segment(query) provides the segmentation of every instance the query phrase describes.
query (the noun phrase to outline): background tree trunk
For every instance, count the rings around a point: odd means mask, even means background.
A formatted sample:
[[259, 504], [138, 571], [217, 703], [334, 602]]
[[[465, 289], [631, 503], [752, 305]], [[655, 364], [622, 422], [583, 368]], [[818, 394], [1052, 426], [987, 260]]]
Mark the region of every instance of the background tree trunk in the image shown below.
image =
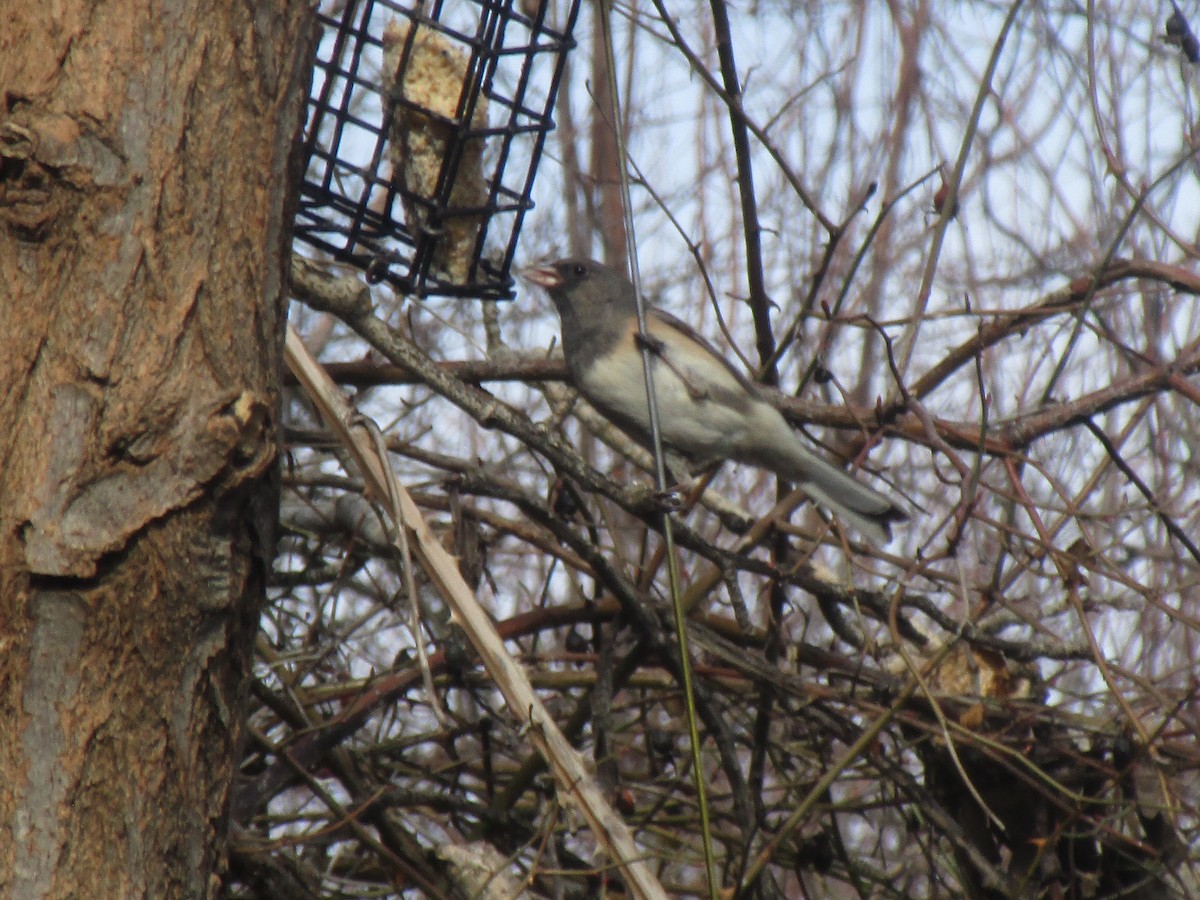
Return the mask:
[[284, 272], [290, 243], [292, 151], [303, 113], [311, 34], [306, 4], [155, 4], [131, 2], [66, 2], [51, 13], [39, 4], [0, 2], [0, 320], [0, 752], [0, 883], [4, 897], [168, 897], [213, 895], [224, 856], [228, 797], [240, 729], [243, 688], [272, 550]]

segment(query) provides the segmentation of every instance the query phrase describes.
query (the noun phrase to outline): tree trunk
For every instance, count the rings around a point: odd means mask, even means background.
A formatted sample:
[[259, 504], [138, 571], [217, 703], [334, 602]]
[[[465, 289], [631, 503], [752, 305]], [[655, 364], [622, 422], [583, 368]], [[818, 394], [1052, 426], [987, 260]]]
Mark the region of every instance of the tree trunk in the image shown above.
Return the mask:
[[280, 357], [293, 190], [293, 147], [304, 109], [311, 31], [306, 4], [160, 4], [69, 0], [53, 9], [19, 0], [0, 4], [0, 261], [0, 773], [0, 897], [198, 897], [218, 893], [225, 848], [228, 800], [253, 637], [272, 551]]

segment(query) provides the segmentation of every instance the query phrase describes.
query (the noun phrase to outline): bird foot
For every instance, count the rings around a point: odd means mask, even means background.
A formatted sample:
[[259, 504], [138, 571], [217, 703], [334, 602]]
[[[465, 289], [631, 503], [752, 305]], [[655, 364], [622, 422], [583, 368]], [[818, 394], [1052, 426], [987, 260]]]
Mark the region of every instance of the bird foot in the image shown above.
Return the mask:
[[652, 495], [652, 499], [662, 512], [678, 512], [684, 507], [685, 493], [681, 486], [677, 485], [664, 490], [656, 490]]
[[684, 494], [678, 485], [664, 490], [658, 490], [645, 483], [632, 487], [631, 492], [634, 507], [638, 508], [643, 514], [654, 513], [675, 513], [684, 507]]

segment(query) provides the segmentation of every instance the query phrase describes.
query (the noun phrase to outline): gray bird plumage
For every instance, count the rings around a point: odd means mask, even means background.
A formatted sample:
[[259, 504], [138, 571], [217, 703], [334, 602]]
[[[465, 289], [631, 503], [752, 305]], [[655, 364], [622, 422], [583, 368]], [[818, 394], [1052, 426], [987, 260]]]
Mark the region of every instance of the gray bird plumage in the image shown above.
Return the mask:
[[[647, 310], [647, 332], [662, 439], [666, 448], [700, 465], [729, 459], [767, 469], [799, 485], [809, 496], [879, 544], [890, 540], [890, 523], [907, 518], [897, 503], [808, 451], [777, 410], [763, 399], [759, 390], [685, 323], [660, 310]], [[575, 385], [591, 404], [646, 446], [650, 445], [649, 422], [633, 287], [622, 273], [592, 260], [566, 259], [525, 270], [524, 277], [547, 290], [560, 315], [564, 355]]]

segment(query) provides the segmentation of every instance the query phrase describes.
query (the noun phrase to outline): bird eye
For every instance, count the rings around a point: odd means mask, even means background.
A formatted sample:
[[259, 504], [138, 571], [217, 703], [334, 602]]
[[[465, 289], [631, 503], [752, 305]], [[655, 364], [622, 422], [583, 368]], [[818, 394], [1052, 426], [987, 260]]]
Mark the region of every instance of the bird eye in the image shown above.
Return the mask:
[[575, 264], [572, 270], [574, 275], [580, 277], [586, 274], [586, 267], [582, 264]]

